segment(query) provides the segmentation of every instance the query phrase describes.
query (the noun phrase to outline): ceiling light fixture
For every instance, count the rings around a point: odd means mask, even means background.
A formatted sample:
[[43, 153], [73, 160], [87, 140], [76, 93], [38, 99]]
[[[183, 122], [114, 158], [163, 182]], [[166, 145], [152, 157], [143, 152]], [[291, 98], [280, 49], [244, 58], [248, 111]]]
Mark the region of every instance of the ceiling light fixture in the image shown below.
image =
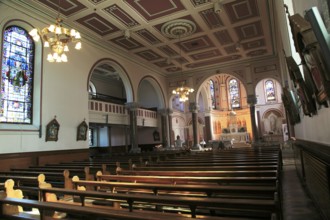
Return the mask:
[[39, 41], [40, 36], [44, 42], [44, 47], [49, 47], [52, 52], [48, 54], [47, 59], [50, 62], [68, 62], [67, 55], [64, 53], [69, 51], [69, 43], [75, 43], [75, 49], [80, 50], [81, 48], [81, 36], [79, 32], [73, 29], [70, 30], [62, 26], [62, 20], [60, 17], [60, 0], [59, 0], [58, 7], [58, 13], [55, 24], [52, 24], [47, 27], [43, 28], [41, 31], [36, 28], [30, 31], [29, 33], [35, 41]]
[[240, 51], [241, 49], [241, 43], [239, 42], [237, 42], [235, 46], [236, 51]]
[[129, 29], [127, 29], [124, 31], [124, 35], [125, 39], [129, 39], [130, 37], [130, 33]]
[[[178, 19], [176, 20], [170, 21], [166, 23], [163, 25], [161, 30], [163, 34], [167, 37], [177, 39], [179, 39], [180, 58], [181, 69], [181, 73], [183, 76], [183, 61], [181, 43], [181, 38], [184, 37], [188, 36], [192, 34], [196, 31], [196, 26], [192, 21], [184, 19]], [[185, 80], [183, 80], [181, 86], [176, 88], [171, 92], [174, 94], [178, 97], [180, 102], [184, 102], [190, 99], [189, 98], [190, 93], [194, 92], [194, 89], [184, 85], [185, 84]]]
[[221, 1], [218, 1], [214, 3], [214, 12], [217, 13], [221, 13], [223, 9], [223, 5], [222, 5]]

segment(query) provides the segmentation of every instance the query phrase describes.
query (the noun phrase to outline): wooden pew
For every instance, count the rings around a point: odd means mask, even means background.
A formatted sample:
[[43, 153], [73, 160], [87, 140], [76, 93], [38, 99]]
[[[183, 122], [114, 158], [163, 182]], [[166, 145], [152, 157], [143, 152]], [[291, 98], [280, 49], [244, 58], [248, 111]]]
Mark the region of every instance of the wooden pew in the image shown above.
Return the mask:
[[228, 209], [232, 211], [234, 210], [243, 212], [252, 217], [271, 217], [274, 212], [278, 217], [279, 213], [279, 208], [277, 196], [275, 196], [276, 198], [271, 200], [263, 199], [264, 200], [248, 199], [229, 199], [215, 198], [201, 197], [203, 198], [180, 196], [171, 196], [140, 194], [107, 193], [94, 191], [88, 191], [74, 190], [55, 188], [41, 188], [40, 191], [44, 199], [47, 192], [48, 193], [53, 193], [58, 194], [73, 195], [78, 196], [81, 200], [81, 205], [84, 206], [86, 197], [93, 198], [99, 198], [123, 201], [126, 201], [129, 207], [129, 211], [132, 212], [133, 210], [133, 204], [136, 202], [142, 202], [154, 204], [159, 204], [163, 205], [166, 204], [170, 205], [179, 206], [190, 207], [191, 215], [194, 219], [196, 216], [196, 209], [201, 208], [209, 210], [226, 210]]
[[[64, 183], [65, 181], [64, 179], [63, 172], [42, 172], [42, 174], [46, 175], [47, 177], [47, 181], [51, 183], [54, 187], [64, 187]], [[30, 176], [34, 177], [40, 175], [41, 173], [40, 171], [0, 171], [0, 175], [5, 175], [7, 178], [11, 176], [25, 176], [29, 177]]]
[[132, 182], [157, 183], [180, 184], [189, 184], [193, 183], [198, 184], [211, 184], [211, 183], [220, 185], [224, 184], [239, 185], [253, 184], [260, 185], [276, 185], [278, 178], [273, 176], [263, 177], [258, 177], [254, 176], [248, 177], [239, 177], [241, 176], [231, 177], [226, 176], [224, 177], [212, 177], [184, 176], [186, 177], [178, 176], [157, 176], [121, 175], [103, 175], [97, 174], [97, 180], [102, 181], [117, 181]]
[[181, 171], [179, 170], [188, 171], [202, 171], [204, 170], [213, 171], [224, 170], [222, 171], [237, 170], [278, 170], [278, 165], [229, 165], [217, 166], [219, 165], [211, 166], [157, 166], [149, 165], [151, 166], [139, 167], [135, 166], [133, 167], [133, 171]]
[[[77, 215], [86, 219], [94, 219], [98, 217], [114, 219], [123, 220], [166, 220], [170, 219], [183, 220], [191, 220], [191, 218], [182, 216], [165, 213], [161, 213], [141, 212], [137, 211], [133, 212], [128, 212], [124, 210], [112, 209], [110, 213], [109, 209], [93, 207], [72, 205], [67, 203], [55, 203], [24, 199], [6, 198], [0, 198], [0, 202], [1, 206], [6, 204], [22, 206], [29, 208], [35, 208], [39, 210], [40, 216], [39, 220], [50, 219], [44, 214], [48, 211], [55, 211], [64, 212], [69, 214], [73, 214]], [[203, 217], [203, 220], [257, 220], [254, 218], [242, 218], [220, 217]], [[0, 217], [26, 219], [26, 215], [19, 213], [15, 215], [7, 215], [0, 211]], [[32, 219], [38, 219], [37, 217]]]
[[274, 198], [274, 193], [278, 191], [278, 186], [232, 186], [216, 185], [212, 185], [204, 186], [206, 185], [186, 184], [178, 184], [172, 185], [168, 184], [146, 183], [119, 182], [99, 181], [89, 181], [81, 180], [77, 177], [73, 177], [72, 180], [75, 190], [82, 186], [86, 187], [91, 186], [95, 189], [100, 190], [105, 190], [113, 192], [123, 191], [123, 188], [126, 192], [130, 192], [130, 190], [143, 190], [143, 192], [150, 192], [156, 195], [160, 193], [164, 194], [173, 192], [175, 193], [180, 192], [185, 195], [189, 195], [192, 191], [194, 193], [196, 192], [201, 193], [209, 197], [224, 197], [231, 198], [235, 197], [246, 198]]
[[224, 170], [211, 171], [206, 169], [207, 170], [199, 171], [187, 171], [183, 170], [173, 171], [155, 171], [151, 170], [145, 171], [120, 170], [116, 173], [119, 175], [125, 175], [146, 176], [184, 176], [205, 177], [220, 177], [224, 176], [235, 177], [252, 177], [250, 176], [258, 177], [262, 176], [263, 177], [278, 177], [278, 171], [276, 170], [241, 170], [239, 169], [226, 171]]
[[[63, 176], [64, 171], [72, 177], [76, 175], [87, 180], [93, 180], [97, 171], [91, 172], [89, 167], [87, 165], [86, 167], [76, 168], [70, 168], [62, 167], [58, 168], [54, 167], [38, 167], [22, 168], [18, 168], [12, 169], [12, 171], [21, 172], [30, 172], [49, 173], [62, 173]], [[108, 172], [106, 171], [105, 171], [106, 173]]]

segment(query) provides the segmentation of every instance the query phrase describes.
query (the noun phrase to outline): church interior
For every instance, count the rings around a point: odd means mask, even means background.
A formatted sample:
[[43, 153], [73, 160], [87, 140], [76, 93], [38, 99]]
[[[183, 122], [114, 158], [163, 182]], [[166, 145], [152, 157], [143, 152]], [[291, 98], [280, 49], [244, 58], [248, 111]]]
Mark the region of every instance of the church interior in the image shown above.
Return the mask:
[[215, 220], [238, 220], [267, 219], [271, 220], [330, 219], [330, 137], [327, 129], [330, 124], [330, 13], [330, 1], [323, 0], [53, 0], [0, 0], [1, 54], [0, 115], [0, 191], [1, 219], [128, 219], [159, 220], [171, 218], [181, 220], [196, 218]]

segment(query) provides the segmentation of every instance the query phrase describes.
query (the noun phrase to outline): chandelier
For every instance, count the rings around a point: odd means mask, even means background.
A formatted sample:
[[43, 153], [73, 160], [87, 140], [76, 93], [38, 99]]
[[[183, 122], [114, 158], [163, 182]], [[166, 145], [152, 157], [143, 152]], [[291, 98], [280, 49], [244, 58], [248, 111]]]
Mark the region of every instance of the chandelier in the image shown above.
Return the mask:
[[67, 55], [64, 53], [69, 51], [69, 43], [75, 43], [75, 49], [80, 50], [81, 48], [81, 40], [80, 42], [81, 37], [79, 32], [73, 29], [70, 30], [62, 26], [62, 20], [60, 17], [60, 1], [58, 7], [58, 13], [55, 24], [51, 24], [47, 27], [43, 28], [41, 31], [36, 28], [30, 31], [29, 33], [35, 41], [39, 41], [40, 36], [44, 42], [44, 47], [47, 47], [51, 49], [51, 52], [47, 56], [47, 60], [50, 62], [67, 62], [68, 60]]
[[190, 93], [194, 92], [194, 89], [189, 87], [187, 87], [183, 85], [182, 86], [177, 88], [172, 91], [172, 93], [178, 96], [180, 102], [184, 102], [190, 99], [188, 97]]
[[[177, 20], [170, 21], [164, 24], [161, 29], [162, 33], [167, 37], [172, 38], [179, 39], [180, 57], [182, 57], [181, 52], [182, 54], [181, 43], [181, 38], [184, 37], [188, 36], [192, 34], [196, 31], [196, 26], [192, 21], [184, 19], [175, 19]], [[173, 90], [172, 93], [176, 95], [179, 99], [180, 102], [184, 102], [188, 100], [189, 100], [189, 94], [195, 91], [193, 90], [195, 89], [185, 86], [184, 85], [184, 80], [182, 84], [182, 85]], [[182, 60], [181, 62], [181, 72], [183, 75]]]

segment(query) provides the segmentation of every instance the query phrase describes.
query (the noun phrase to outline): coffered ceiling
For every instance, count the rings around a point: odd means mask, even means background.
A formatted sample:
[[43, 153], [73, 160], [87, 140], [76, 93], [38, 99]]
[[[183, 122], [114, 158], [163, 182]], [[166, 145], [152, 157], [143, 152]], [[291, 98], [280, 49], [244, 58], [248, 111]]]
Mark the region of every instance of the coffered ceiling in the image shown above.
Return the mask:
[[[187, 71], [199, 68], [209, 68], [224, 65], [235, 65], [239, 63], [250, 63], [265, 57], [272, 57], [275, 53], [272, 10], [272, 0], [134, 0], [23, 0], [18, 0], [22, 3], [56, 17], [58, 10], [65, 23], [81, 32], [82, 37], [87, 36], [96, 40], [113, 51], [124, 52], [139, 62], [143, 63], [167, 75], [183, 71]], [[179, 35], [185, 32], [187, 36]], [[178, 20], [174, 24], [172, 20]]]

